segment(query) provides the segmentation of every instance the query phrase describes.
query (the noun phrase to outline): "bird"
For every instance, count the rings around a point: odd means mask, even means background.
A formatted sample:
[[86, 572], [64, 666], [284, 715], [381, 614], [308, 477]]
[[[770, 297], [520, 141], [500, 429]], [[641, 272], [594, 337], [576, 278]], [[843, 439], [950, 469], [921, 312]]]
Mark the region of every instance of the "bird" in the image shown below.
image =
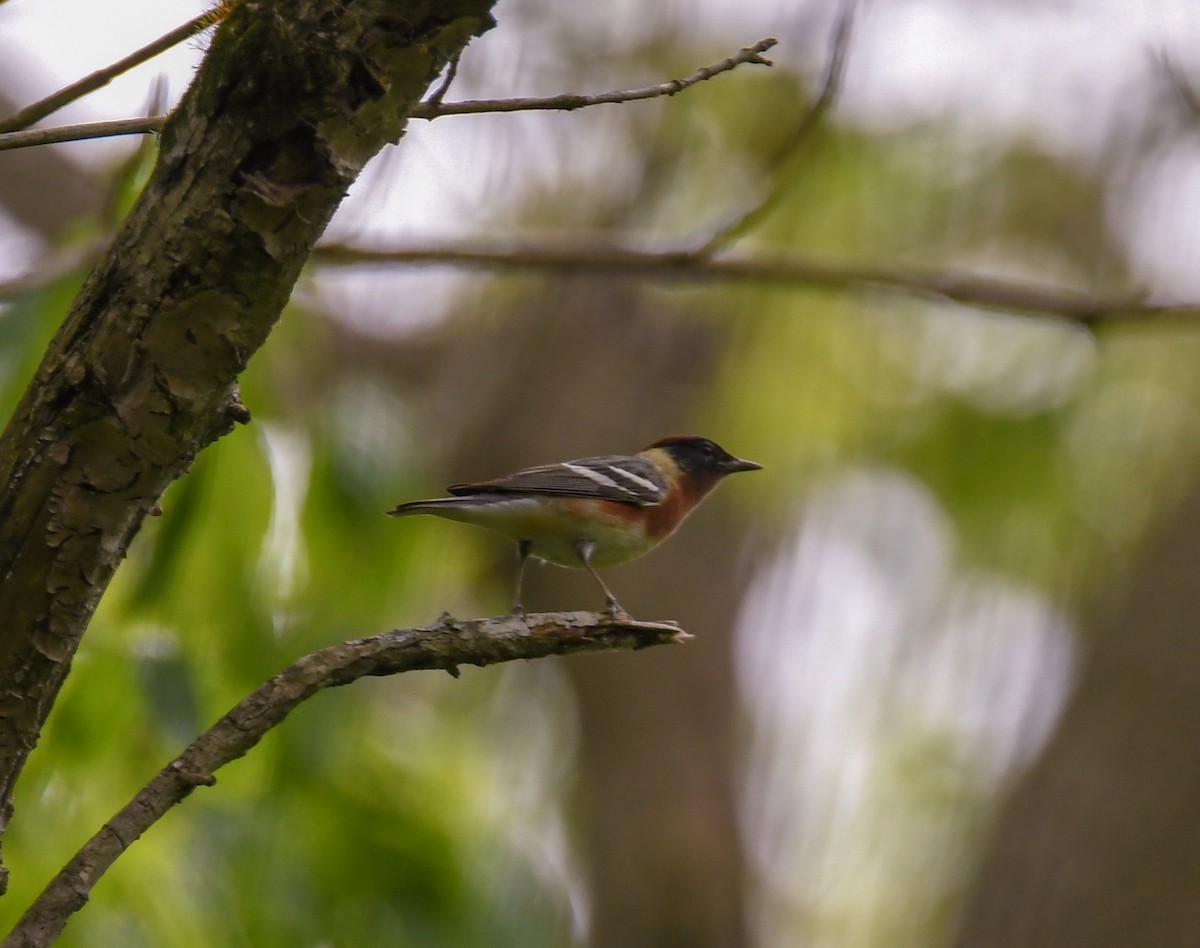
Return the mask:
[[519, 561], [512, 614], [524, 615], [521, 596], [525, 566], [530, 558], [560, 566], [586, 569], [601, 587], [611, 617], [629, 617], [596, 570], [622, 564], [645, 554], [669, 536], [724, 477], [734, 473], [762, 469], [759, 463], [734, 457], [709, 438], [677, 434], [660, 439], [634, 455], [604, 455], [527, 468], [496, 479], [448, 486], [449, 497], [410, 501], [387, 512], [392, 517], [428, 514], [493, 530], [517, 542]]

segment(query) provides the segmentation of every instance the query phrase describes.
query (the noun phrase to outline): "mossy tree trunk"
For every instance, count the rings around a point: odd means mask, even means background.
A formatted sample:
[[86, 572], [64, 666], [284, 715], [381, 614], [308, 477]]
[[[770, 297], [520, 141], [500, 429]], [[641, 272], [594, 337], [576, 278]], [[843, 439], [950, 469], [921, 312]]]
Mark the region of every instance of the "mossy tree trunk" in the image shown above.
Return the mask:
[[215, 35], [201, 70], [164, 130], [157, 167], [106, 256], [90, 276], [48, 351], [0, 441], [0, 833], [11, 819], [13, 786], [52, 706], [89, 619], [145, 515], [200, 450], [249, 416], [237, 397], [236, 378], [274, 326], [307, 257], [351, 184], [374, 153], [403, 134], [408, 113], [450, 58], [491, 25], [491, 0], [241, 0]]

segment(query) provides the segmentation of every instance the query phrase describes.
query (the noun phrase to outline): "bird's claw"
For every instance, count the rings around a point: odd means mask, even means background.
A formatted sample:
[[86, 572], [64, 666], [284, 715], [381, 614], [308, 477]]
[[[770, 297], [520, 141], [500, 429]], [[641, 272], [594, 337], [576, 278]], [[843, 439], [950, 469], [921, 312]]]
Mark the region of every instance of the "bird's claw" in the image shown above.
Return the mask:
[[632, 617], [620, 604], [615, 598], [609, 597], [607, 601], [607, 611], [611, 619], [615, 621], [625, 622], [629, 622], [633, 621]]

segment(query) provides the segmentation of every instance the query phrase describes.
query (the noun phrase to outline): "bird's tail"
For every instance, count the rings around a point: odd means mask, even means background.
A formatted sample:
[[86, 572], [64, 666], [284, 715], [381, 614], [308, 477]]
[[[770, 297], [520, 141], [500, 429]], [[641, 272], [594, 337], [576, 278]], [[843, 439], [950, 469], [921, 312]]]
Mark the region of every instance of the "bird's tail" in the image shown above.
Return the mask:
[[427, 513], [437, 515], [495, 504], [496, 498], [490, 495], [481, 494], [413, 501], [402, 504], [387, 512], [387, 516], [400, 517], [412, 514]]

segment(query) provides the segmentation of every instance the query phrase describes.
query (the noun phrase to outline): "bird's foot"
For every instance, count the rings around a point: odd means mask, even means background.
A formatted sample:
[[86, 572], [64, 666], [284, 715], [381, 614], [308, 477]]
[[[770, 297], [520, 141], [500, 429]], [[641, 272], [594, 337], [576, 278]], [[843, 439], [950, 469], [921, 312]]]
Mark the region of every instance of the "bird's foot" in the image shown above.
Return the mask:
[[632, 617], [620, 604], [614, 597], [610, 596], [607, 599], [607, 611], [610, 617], [615, 621], [633, 621]]

